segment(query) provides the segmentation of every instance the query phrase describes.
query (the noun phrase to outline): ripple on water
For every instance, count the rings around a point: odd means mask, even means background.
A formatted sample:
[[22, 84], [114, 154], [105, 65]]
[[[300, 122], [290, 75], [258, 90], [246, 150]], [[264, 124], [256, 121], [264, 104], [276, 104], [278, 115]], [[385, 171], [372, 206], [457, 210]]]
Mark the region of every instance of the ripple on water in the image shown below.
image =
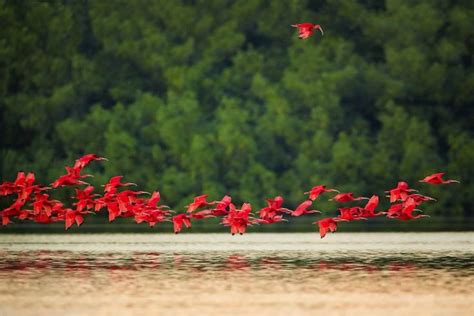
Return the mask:
[[233, 237], [221, 234], [152, 235], [148, 234], [40, 235], [0, 235], [0, 313], [13, 314], [86, 314], [90, 312], [108, 314], [148, 313], [153, 314], [190, 314], [197, 304], [201, 313], [222, 315], [230, 311], [253, 314], [257, 308], [262, 315], [311, 314], [316, 310], [323, 312], [374, 314], [416, 313], [421, 315], [434, 313], [468, 315], [473, 308], [472, 295], [474, 280], [474, 233], [453, 233], [419, 234], [414, 233], [368, 234], [333, 234], [321, 241], [316, 234], [251, 234]]

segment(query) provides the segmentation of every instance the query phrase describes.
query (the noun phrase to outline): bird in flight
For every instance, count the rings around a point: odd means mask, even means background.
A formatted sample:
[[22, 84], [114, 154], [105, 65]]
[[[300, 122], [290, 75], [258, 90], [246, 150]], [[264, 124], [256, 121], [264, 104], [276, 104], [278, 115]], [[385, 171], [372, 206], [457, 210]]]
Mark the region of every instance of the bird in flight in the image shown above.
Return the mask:
[[292, 212], [291, 216], [300, 216], [306, 214], [317, 213], [321, 213], [317, 210], [308, 210], [308, 208], [312, 205], [313, 201], [309, 200], [307, 200], [303, 202]]
[[188, 205], [187, 206], [187, 213], [191, 213], [197, 209], [201, 207], [211, 205], [217, 203], [215, 202], [207, 202], [206, 199], [208, 195], [201, 195], [196, 197], [192, 200], [194, 201]]
[[347, 202], [363, 200], [369, 200], [369, 198], [365, 197], [354, 197], [352, 192], [347, 192], [349, 193], [340, 193], [336, 195], [331, 199], [329, 199], [329, 201], [333, 201], [340, 202], [340, 203]]
[[332, 218], [325, 218], [313, 223], [314, 224], [318, 224], [321, 238], [324, 238], [328, 231], [332, 232], [332, 233], [336, 231], [337, 227], [337, 222]]
[[421, 213], [421, 210], [416, 209], [417, 204], [415, 200], [412, 198], [408, 198], [406, 201], [400, 204], [397, 204], [397, 208], [392, 205], [393, 210], [388, 209], [387, 214], [388, 212], [387, 217], [405, 221], [418, 219], [421, 218], [425, 217], [429, 217], [429, 215], [420, 214], [416, 215], [412, 215], [414, 211], [420, 211]]
[[[122, 183], [123, 176], [113, 176], [104, 186], [104, 194], [94, 193], [94, 187], [81, 180], [93, 175], [81, 174], [82, 170], [92, 162], [106, 159], [92, 153], [77, 159], [73, 167], [66, 167], [67, 174], [60, 176], [49, 188], [35, 183], [35, 177], [33, 173], [18, 172], [16, 179], [12, 182], [0, 182], [0, 197], [6, 196], [11, 202], [10, 206], [0, 210], [0, 225], [7, 225], [15, 220], [30, 220], [37, 223], [47, 224], [57, 222], [64, 222], [66, 230], [75, 225], [80, 226], [84, 221], [86, 216], [97, 213], [104, 208], [108, 211], [109, 221], [113, 221], [117, 218], [134, 218], [136, 223], [146, 222], [151, 227], [160, 222], [172, 222], [175, 233], [179, 233], [183, 227], [191, 227], [191, 221], [222, 217], [221, 224], [230, 227], [231, 234], [244, 234], [249, 226], [256, 224], [272, 224], [287, 220], [282, 217], [287, 213], [296, 216], [320, 212], [311, 208], [314, 201], [324, 192], [338, 192], [331, 201], [346, 202], [368, 200], [365, 206], [339, 207], [339, 216], [323, 218], [313, 224], [318, 224], [321, 239], [329, 232], [335, 232], [339, 223], [372, 218], [383, 215], [391, 219], [408, 221], [430, 216], [421, 214], [417, 206], [429, 201], [435, 201], [434, 198], [420, 194], [403, 181], [398, 182], [396, 187], [386, 192], [390, 200], [390, 206], [385, 212], [376, 212], [379, 202], [379, 196], [363, 197], [355, 197], [352, 192], [341, 193], [334, 189], [328, 189], [323, 185], [314, 186], [310, 191], [305, 193], [309, 195], [307, 199], [299, 204], [293, 212], [283, 206], [284, 200], [282, 196], [266, 199], [266, 206], [260, 209], [256, 218], [249, 203], [244, 203], [239, 210], [232, 202], [231, 196], [226, 195], [219, 201], [207, 201], [207, 195], [196, 196], [183, 213], [171, 217], [172, 210], [167, 205], [158, 205], [161, 198], [159, 191], [154, 191], [149, 198], [142, 197], [149, 192], [121, 188], [137, 185], [133, 183]], [[66, 186], [76, 185], [88, 185], [84, 188], [74, 188], [76, 193], [70, 203], [63, 203], [52, 198], [51, 192]], [[437, 185], [441, 184], [458, 183], [460, 181], [443, 179], [444, 173], [435, 173], [424, 178], [421, 182]]]
[[325, 192], [335, 192], [339, 193], [341, 192], [335, 189], [326, 189], [326, 186], [324, 185], [318, 185], [311, 188], [311, 190], [307, 192], [305, 192], [305, 194], [309, 194], [309, 199], [313, 201], [318, 198], [319, 195]]
[[390, 191], [386, 191], [386, 193], [389, 193], [390, 201], [390, 203], [393, 203], [398, 200], [404, 201], [407, 199], [410, 192], [414, 192], [418, 191], [414, 189], [410, 189], [408, 183], [404, 182], [405, 181], [402, 181], [398, 182], [397, 187], [389, 190]]
[[460, 183], [460, 181], [456, 180], [446, 180], [442, 179], [445, 173], [437, 173], [430, 175], [419, 181], [420, 182], [422, 182], [432, 184], [445, 184], [456, 183]]
[[313, 35], [315, 29], [318, 29], [321, 33], [323, 36], [324, 34], [322, 27], [318, 24], [306, 23], [301, 23], [299, 24], [294, 24], [290, 26], [297, 28], [298, 28], [299, 33], [298, 37], [301, 39], [306, 39], [312, 35]]

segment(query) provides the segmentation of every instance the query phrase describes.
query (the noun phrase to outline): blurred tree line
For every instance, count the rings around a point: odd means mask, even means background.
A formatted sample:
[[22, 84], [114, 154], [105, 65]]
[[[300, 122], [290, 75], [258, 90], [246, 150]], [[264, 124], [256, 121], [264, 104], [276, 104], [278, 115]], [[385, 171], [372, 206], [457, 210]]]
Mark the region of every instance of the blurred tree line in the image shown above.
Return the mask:
[[[103, 0], [11, 1], [0, 1], [0, 180], [12, 180], [18, 170], [34, 171], [41, 182], [50, 183], [82, 153], [98, 153], [111, 161], [90, 167], [94, 184], [104, 183], [112, 175], [124, 175], [143, 189], [160, 191], [166, 204], [178, 207], [188, 203], [195, 194], [208, 193], [213, 200], [230, 193], [237, 201], [249, 201], [262, 206], [265, 197], [282, 194], [292, 206], [304, 199], [303, 192], [316, 184], [325, 184], [362, 195], [379, 194], [404, 179], [440, 201], [429, 206], [429, 215], [474, 216], [474, 121], [474, 2], [441, 0], [280, 1], [262, 0], [235, 1], [211, 0], [107, 1]], [[437, 171], [446, 171], [450, 178], [460, 179], [463, 184], [440, 188], [415, 183], [424, 176]], [[323, 26], [326, 35], [316, 34], [306, 41], [298, 40], [297, 31], [289, 26], [301, 22], [317, 22]], [[316, 206], [325, 211], [335, 208], [322, 201]]]

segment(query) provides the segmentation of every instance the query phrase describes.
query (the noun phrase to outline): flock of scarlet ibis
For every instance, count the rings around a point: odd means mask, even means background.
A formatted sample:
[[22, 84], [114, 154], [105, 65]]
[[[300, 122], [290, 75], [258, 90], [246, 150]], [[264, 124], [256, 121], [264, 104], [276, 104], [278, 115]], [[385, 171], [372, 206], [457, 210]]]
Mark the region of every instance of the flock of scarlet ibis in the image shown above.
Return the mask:
[[[335, 189], [329, 189], [324, 185], [317, 185], [307, 192], [308, 198], [292, 210], [282, 207], [284, 201], [281, 196], [266, 200], [268, 205], [258, 211], [257, 215], [253, 214], [250, 203], [243, 203], [239, 209], [232, 202], [231, 197], [226, 195], [219, 201], [207, 201], [207, 195], [196, 196], [185, 212], [172, 216], [174, 212], [167, 205], [158, 205], [161, 196], [158, 191], [151, 193], [118, 188], [133, 186], [137, 184], [122, 182], [122, 176], [113, 177], [104, 185], [103, 194], [93, 193], [95, 188], [83, 180], [93, 175], [81, 173], [89, 163], [108, 159], [93, 154], [89, 154], [77, 159], [73, 167], [66, 167], [67, 173], [54, 181], [50, 187], [35, 184], [35, 174], [19, 172], [15, 181], [0, 183], [0, 196], [17, 196], [10, 206], [0, 211], [3, 226], [10, 223], [11, 219], [30, 220], [39, 223], [64, 222], [66, 230], [75, 223], [78, 227], [83, 223], [85, 215], [94, 214], [105, 208], [108, 212], [109, 222], [119, 217], [133, 217], [137, 223], [147, 222], [152, 228], [158, 222], [173, 221], [174, 233], [179, 233], [183, 227], [190, 228], [192, 220], [222, 217], [221, 224], [229, 227], [232, 234], [244, 234], [248, 226], [255, 224], [270, 224], [285, 221], [284, 215], [299, 216], [321, 212], [310, 208], [321, 194], [334, 192], [338, 193], [328, 200], [340, 203], [368, 200], [365, 206], [338, 207], [340, 214], [335, 217], [328, 217], [315, 222], [319, 227], [321, 239], [328, 233], [336, 231], [338, 223], [342, 222], [366, 219], [379, 216], [402, 220], [413, 220], [428, 216], [415, 212], [422, 212], [416, 207], [423, 203], [435, 200], [430, 197], [415, 193], [417, 190], [409, 188], [408, 184], [402, 181], [394, 188], [388, 191], [391, 205], [388, 210], [375, 212], [380, 200], [376, 194], [371, 197], [355, 197], [351, 191], [342, 193]], [[86, 186], [82, 189], [75, 188], [74, 202], [70, 207], [51, 197], [47, 192], [64, 186]], [[300, 39], [307, 39], [317, 30], [324, 34], [321, 25], [309, 23], [290, 25], [298, 29]], [[459, 182], [455, 180], [443, 180], [443, 173], [437, 173], [426, 177], [419, 181], [431, 184], [447, 184]]]
[[[173, 223], [175, 233], [179, 233], [185, 225], [189, 229], [193, 220], [200, 220], [210, 218], [221, 218], [221, 224], [229, 227], [232, 234], [242, 234], [246, 232], [247, 227], [256, 224], [266, 225], [286, 221], [285, 216], [299, 216], [321, 212], [312, 208], [314, 201], [326, 193], [337, 193], [330, 200], [340, 204], [356, 201], [367, 200], [364, 206], [340, 206], [338, 210], [340, 214], [335, 217], [327, 217], [312, 223], [318, 225], [321, 239], [329, 232], [335, 232], [339, 223], [358, 220], [365, 220], [380, 216], [406, 221], [425, 217], [417, 207], [424, 203], [435, 199], [419, 194], [405, 182], [398, 182], [396, 187], [386, 192], [391, 204], [387, 210], [376, 212], [379, 202], [379, 196], [357, 197], [351, 192], [342, 193], [335, 189], [330, 189], [323, 185], [315, 186], [305, 193], [309, 197], [293, 210], [283, 207], [284, 199], [280, 196], [266, 200], [267, 205], [253, 215], [251, 203], [245, 203], [239, 208], [233, 203], [231, 197], [227, 195], [217, 201], [207, 201], [207, 195], [196, 196], [183, 213], [177, 214], [166, 205], [158, 205], [160, 201], [160, 193], [156, 191], [152, 193], [129, 189], [137, 184], [122, 181], [124, 176], [114, 176], [104, 185], [101, 193], [94, 193], [95, 188], [83, 180], [92, 176], [81, 172], [90, 162], [108, 160], [95, 154], [88, 154], [76, 160], [73, 167], [66, 167], [66, 173], [47, 186], [35, 184], [35, 175], [31, 173], [18, 172], [16, 179], [12, 182], [7, 181], [0, 183], [0, 196], [10, 197], [12, 205], [0, 211], [3, 226], [9, 224], [13, 220], [28, 220], [39, 223], [64, 222], [66, 230], [74, 224], [80, 227], [86, 216], [97, 213], [103, 209], [107, 210], [110, 223], [117, 218], [133, 218], [136, 223], [147, 222], [151, 228], [157, 223], [169, 221]], [[68, 206], [50, 196], [51, 191], [62, 187], [75, 187], [74, 201]], [[425, 177], [421, 182], [435, 185], [457, 183], [457, 180], [444, 180], [442, 172]]]

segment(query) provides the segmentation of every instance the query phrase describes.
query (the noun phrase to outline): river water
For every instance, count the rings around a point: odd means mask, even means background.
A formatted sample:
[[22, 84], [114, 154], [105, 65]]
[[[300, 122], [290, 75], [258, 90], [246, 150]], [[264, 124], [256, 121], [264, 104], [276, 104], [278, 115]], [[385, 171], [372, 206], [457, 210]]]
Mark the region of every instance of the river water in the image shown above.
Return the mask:
[[364, 315], [474, 315], [474, 233], [340, 233], [332, 234], [321, 240], [317, 233], [291, 234], [284, 233], [276, 234], [251, 233], [241, 236], [233, 236], [225, 234], [122, 234], [0, 235], [0, 315], [212, 315]]

